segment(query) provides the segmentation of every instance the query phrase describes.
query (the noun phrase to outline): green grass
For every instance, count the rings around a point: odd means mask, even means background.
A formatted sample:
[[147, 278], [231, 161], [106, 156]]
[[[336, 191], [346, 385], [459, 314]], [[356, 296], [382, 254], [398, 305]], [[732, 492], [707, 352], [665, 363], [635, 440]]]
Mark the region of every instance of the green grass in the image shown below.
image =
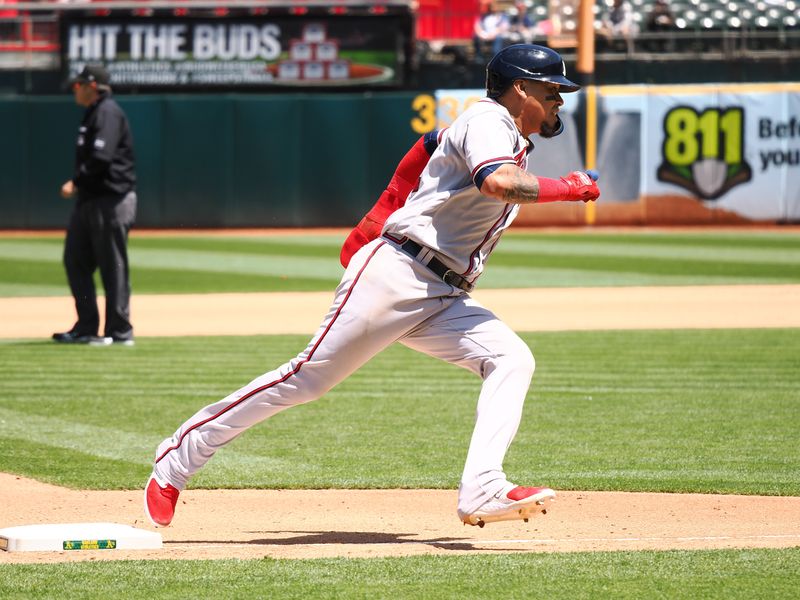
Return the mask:
[[[768, 232], [725, 232], [671, 233], [649, 232], [620, 234], [600, 232], [586, 234], [528, 233], [509, 232], [500, 243], [479, 283], [482, 288], [656, 285], [698, 285], [744, 283], [774, 284], [800, 282], [800, 233], [780, 230]], [[343, 274], [337, 258], [344, 234], [320, 234], [289, 236], [143, 236], [134, 231], [130, 243], [133, 289], [136, 294], [332, 290]], [[0, 296], [67, 295], [68, 291], [61, 261], [63, 240], [57, 237], [0, 237]]]
[[[546, 483], [560, 489], [620, 490], [800, 495], [800, 335], [798, 330], [694, 330], [676, 331], [549, 332], [524, 335], [538, 361], [521, 428], [507, 458], [506, 471], [513, 481]], [[0, 470], [77, 488], [137, 489], [148, 474], [156, 445], [193, 413], [295, 355], [307, 343], [305, 336], [255, 336], [251, 337], [141, 338], [135, 348], [60, 347], [47, 342], [0, 342], [0, 363], [5, 366], [0, 411]], [[194, 480], [192, 487], [456, 488], [473, 423], [479, 380], [468, 372], [394, 345], [319, 401], [287, 411], [253, 428], [222, 450]]]
[[306, 600], [336, 598], [371, 599], [375, 598], [444, 600], [529, 598], [580, 599], [614, 598], [759, 599], [796, 598], [800, 583], [800, 548], [781, 550], [743, 550], [545, 554], [514, 554], [363, 559], [179, 561], [132, 561], [90, 562], [50, 565], [0, 565], [0, 594], [5, 598], [200, 598], [272, 598]]
[[[526, 483], [543, 482], [560, 489], [578, 489], [800, 495], [800, 330], [627, 331], [524, 334], [538, 361], [521, 428], [505, 462], [509, 477]], [[46, 565], [0, 565], [0, 595], [12, 598], [88, 597], [171, 598], [503, 598], [795, 598], [800, 587], [800, 548], [783, 550], [449, 555], [373, 559], [83, 562]], [[293, 356], [306, 345], [306, 336], [140, 338], [134, 348], [59, 347], [44, 341], [0, 341], [0, 470], [83, 489], [138, 489], [149, 473], [155, 446], [193, 412]], [[413, 487], [456, 488], [469, 440], [480, 382], [468, 373], [395, 345], [317, 402], [292, 409], [256, 426], [220, 452], [192, 482], [192, 487]], [[692, 233], [508, 233], [481, 279], [481, 287], [771, 284], [800, 282], [800, 235], [792, 231]], [[150, 237], [133, 234], [130, 245], [134, 294], [332, 290], [342, 274], [337, 258], [343, 235]], [[0, 296], [68, 295], [61, 259], [63, 239], [0, 237]]]

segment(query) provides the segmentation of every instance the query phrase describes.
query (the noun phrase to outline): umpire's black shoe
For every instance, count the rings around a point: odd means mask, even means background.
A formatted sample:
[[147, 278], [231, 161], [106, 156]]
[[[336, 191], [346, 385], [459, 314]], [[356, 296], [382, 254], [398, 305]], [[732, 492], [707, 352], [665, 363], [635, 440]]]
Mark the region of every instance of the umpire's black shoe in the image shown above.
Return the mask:
[[87, 344], [92, 340], [94, 336], [86, 334], [80, 334], [73, 331], [67, 331], [69, 332], [54, 333], [51, 338], [56, 342], [60, 343], [77, 344]]

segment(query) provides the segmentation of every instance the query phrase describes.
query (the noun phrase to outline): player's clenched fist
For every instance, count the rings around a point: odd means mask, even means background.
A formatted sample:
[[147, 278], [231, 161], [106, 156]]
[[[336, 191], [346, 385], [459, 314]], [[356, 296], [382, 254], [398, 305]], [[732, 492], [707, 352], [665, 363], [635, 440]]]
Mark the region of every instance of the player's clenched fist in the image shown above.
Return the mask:
[[536, 189], [533, 201], [537, 203], [544, 203], [560, 201], [581, 201], [588, 202], [599, 198], [600, 192], [596, 182], [598, 176], [595, 171], [574, 171], [566, 176], [555, 179], [537, 176], [535, 180]]
[[600, 197], [600, 192], [596, 182], [597, 177], [595, 172], [588, 173], [583, 171], [575, 171], [560, 180], [565, 183], [568, 188], [565, 194], [564, 200], [582, 201], [587, 202], [594, 200]]

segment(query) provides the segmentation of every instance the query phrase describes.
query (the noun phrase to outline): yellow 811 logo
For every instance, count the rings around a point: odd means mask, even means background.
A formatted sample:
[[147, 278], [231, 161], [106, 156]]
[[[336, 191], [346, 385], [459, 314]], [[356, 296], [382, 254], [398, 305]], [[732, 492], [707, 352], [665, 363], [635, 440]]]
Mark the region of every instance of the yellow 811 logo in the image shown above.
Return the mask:
[[657, 171], [658, 180], [677, 185], [689, 190], [702, 199], [711, 200], [717, 199], [733, 187], [750, 180], [753, 172], [744, 158], [744, 111], [743, 107], [711, 108], [700, 112], [693, 107], [677, 106], [665, 115], [663, 124], [664, 138], [662, 146], [662, 162]]

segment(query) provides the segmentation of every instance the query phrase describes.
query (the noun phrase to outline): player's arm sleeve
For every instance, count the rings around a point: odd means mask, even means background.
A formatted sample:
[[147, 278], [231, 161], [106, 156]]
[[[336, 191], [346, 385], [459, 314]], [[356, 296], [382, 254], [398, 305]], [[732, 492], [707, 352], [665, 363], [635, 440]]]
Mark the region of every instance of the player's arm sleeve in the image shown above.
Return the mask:
[[508, 164], [516, 166], [524, 154], [527, 148], [514, 148], [517, 138], [516, 131], [511, 129], [506, 121], [501, 119], [494, 112], [474, 116], [467, 125], [465, 137], [463, 141], [463, 150], [467, 166], [470, 170], [471, 179], [476, 187], [481, 190], [486, 178], [497, 170], [501, 165]]

